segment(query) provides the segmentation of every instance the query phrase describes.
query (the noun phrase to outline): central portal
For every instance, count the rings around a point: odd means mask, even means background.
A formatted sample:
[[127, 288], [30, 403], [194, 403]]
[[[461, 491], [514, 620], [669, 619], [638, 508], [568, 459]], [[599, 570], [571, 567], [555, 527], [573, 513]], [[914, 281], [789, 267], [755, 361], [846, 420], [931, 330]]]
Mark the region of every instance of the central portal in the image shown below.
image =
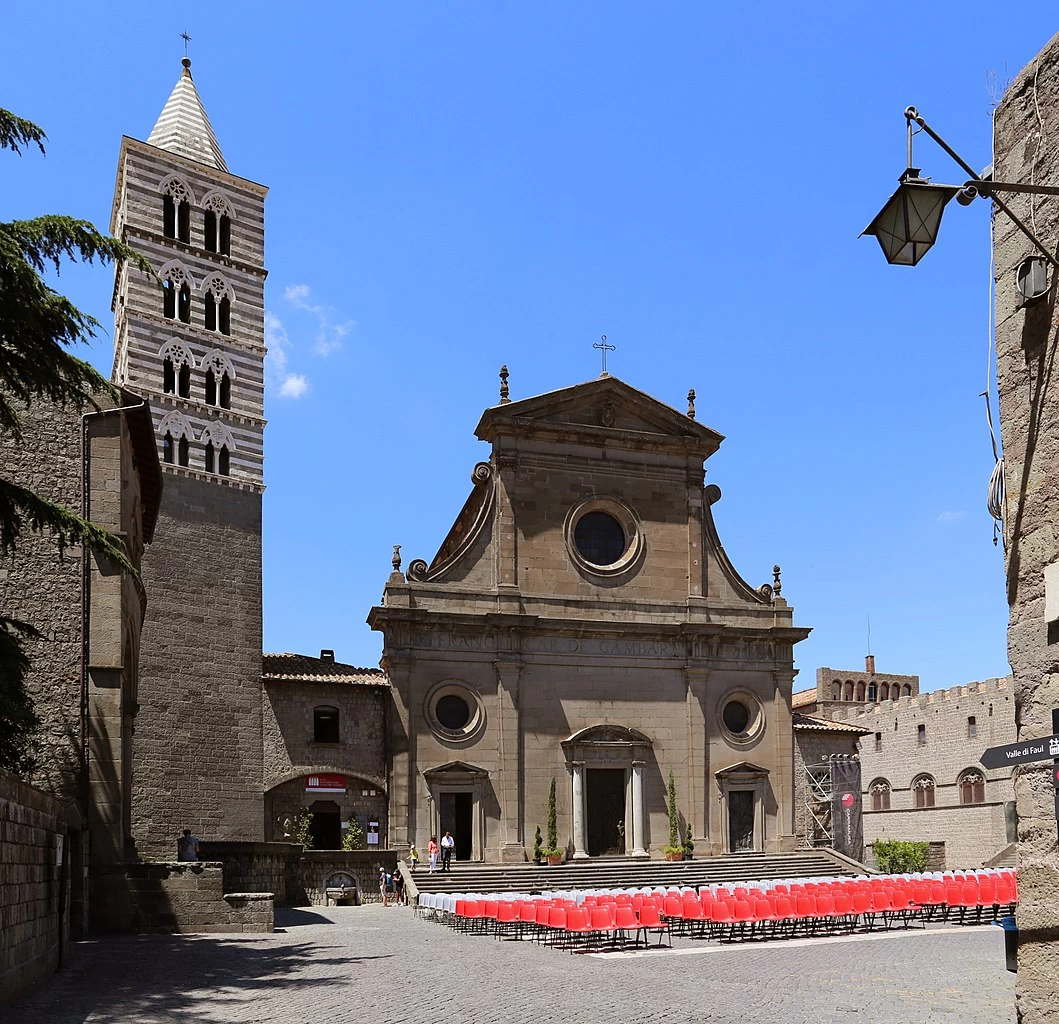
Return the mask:
[[586, 770], [587, 836], [587, 851], [590, 856], [625, 854], [625, 770], [620, 768], [590, 768]]
[[454, 841], [453, 856], [455, 860], [470, 860], [472, 856], [473, 826], [473, 793], [469, 791], [450, 791], [440, 793], [438, 805], [440, 824], [439, 841], [446, 831], [451, 832]]

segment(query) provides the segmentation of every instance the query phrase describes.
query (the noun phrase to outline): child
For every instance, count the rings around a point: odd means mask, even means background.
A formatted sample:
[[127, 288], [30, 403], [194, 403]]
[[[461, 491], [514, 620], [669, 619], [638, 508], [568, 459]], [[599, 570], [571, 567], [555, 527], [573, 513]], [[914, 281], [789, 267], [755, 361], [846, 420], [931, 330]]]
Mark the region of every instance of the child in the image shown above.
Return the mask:
[[421, 856], [413, 841], [410, 845], [409, 855], [410, 870], [414, 873]]

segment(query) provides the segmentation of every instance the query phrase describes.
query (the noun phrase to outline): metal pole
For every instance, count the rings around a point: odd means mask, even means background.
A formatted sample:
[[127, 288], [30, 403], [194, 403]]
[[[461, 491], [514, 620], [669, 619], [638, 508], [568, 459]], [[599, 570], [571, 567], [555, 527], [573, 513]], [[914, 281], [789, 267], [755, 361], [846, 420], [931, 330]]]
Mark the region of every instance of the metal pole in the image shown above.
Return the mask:
[[[1052, 729], [1053, 735], [1059, 734], [1059, 708], [1052, 709]], [[1055, 789], [1055, 800], [1054, 804], [1057, 824], [1057, 836], [1059, 836], [1059, 785]], [[1054, 786], [1056, 773], [1059, 773], [1059, 758], [1053, 759], [1053, 784]]]

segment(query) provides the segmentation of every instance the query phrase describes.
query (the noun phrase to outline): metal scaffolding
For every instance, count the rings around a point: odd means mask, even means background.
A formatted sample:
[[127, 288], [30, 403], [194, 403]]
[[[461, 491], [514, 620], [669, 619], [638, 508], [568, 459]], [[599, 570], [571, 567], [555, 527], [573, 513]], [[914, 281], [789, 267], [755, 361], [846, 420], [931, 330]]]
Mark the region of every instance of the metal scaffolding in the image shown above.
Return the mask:
[[832, 812], [832, 803], [834, 794], [831, 762], [827, 760], [817, 764], [804, 764], [805, 782], [804, 795], [805, 812], [805, 830], [804, 843], [807, 848], [834, 846], [834, 834]]

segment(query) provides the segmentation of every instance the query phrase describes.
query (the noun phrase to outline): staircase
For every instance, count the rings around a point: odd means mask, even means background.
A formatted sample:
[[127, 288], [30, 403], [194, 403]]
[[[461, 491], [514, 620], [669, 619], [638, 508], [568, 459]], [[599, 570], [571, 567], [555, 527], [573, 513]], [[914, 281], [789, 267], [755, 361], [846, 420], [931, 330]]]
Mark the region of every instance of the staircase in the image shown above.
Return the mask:
[[476, 862], [454, 862], [452, 871], [430, 874], [422, 865], [410, 876], [406, 864], [403, 870], [420, 892], [525, 892], [595, 888], [629, 888], [645, 886], [700, 886], [715, 883], [768, 879], [825, 876], [851, 876], [855, 874], [850, 862], [832, 857], [826, 849], [784, 854], [745, 854], [700, 858], [689, 861], [631, 860], [624, 858], [597, 858], [550, 867], [531, 864], [487, 865]]

